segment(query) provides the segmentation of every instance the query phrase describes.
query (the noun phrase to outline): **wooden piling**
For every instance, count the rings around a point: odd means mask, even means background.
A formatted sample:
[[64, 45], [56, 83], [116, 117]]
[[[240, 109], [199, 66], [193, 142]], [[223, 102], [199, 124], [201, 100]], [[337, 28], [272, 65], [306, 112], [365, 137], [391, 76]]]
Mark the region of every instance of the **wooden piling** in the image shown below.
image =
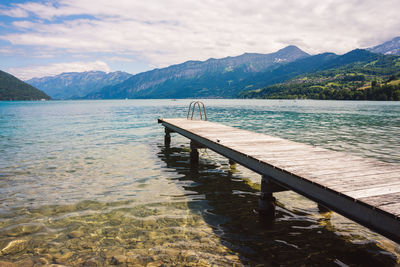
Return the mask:
[[168, 148], [170, 147], [171, 140], [171, 136], [170, 134], [172, 131], [167, 128], [165, 128], [164, 144], [165, 147]]
[[261, 184], [261, 191], [260, 196], [258, 202], [258, 211], [260, 216], [265, 218], [266, 217], [272, 219], [275, 217], [275, 210], [276, 200], [273, 196], [273, 182], [270, 177], [266, 175], [262, 175]]
[[199, 161], [199, 156], [198, 147], [194, 141], [191, 141], [190, 144], [190, 150], [191, 148], [190, 155], [190, 160], [191, 166], [195, 166], [198, 165]]

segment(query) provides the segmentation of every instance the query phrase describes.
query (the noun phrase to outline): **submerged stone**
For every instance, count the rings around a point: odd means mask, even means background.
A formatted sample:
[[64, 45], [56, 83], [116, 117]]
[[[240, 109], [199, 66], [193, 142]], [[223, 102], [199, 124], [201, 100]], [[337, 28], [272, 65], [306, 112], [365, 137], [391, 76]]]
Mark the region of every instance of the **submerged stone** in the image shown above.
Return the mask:
[[85, 261], [83, 264], [84, 267], [95, 267], [99, 266], [98, 261], [96, 259], [92, 258], [90, 259]]
[[38, 259], [38, 263], [41, 265], [48, 265], [49, 263], [49, 262], [46, 258], [42, 257]]
[[0, 266], [5, 267], [17, 267], [17, 265], [11, 262], [5, 261], [0, 260]]
[[56, 262], [59, 263], [64, 263], [68, 262], [68, 260], [72, 257], [74, 253], [70, 251], [66, 250], [61, 251], [63, 252], [57, 254], [53, 257]]
[[23, 235], [25, 235], [37, 232], [42, 227], [35, 225], [25, 225], [23, 226], [18, 226], [11, 229], [6, 233], [8, 236], [15, 237]]
[[127, 259], [127, 257], [123, 255], [116, 255], [114, 256], [113, 256], [111, 260], [111, 264], [116, 265], [126, 263]]
[[20, 240], [14, 240], [9, 242], [6, 247], [4, 247], [1, 251], [1, 253], [2, 255], [13, 254], [23, 251], [27, 246], [28, 245], [28, 241], [26, 240], [22, 240], [22, 239]]
[[68, 233], [68, 237], [71, 238], [78, 238], [84, 236], [84, 232], [80, 231], [70, 231], [72, 232]]
[[32, 267], [34, 266], [34, 262], [33, 260], [29, 258], [25, 258], [25, 259], [20, 260], [15, 263], [17, 266], [26, 267]]

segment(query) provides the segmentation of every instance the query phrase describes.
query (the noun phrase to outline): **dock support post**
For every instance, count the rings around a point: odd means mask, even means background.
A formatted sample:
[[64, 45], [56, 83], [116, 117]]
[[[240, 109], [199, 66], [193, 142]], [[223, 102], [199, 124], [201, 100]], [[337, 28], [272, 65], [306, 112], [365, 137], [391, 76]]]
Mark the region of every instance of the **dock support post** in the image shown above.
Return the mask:
[[331, 210], [323, 205], [319, 203], [317, 203], [318, 209], [320, 213], [324, 213], [332, 211]]
[[190, 160], [191, 166], [193, 166], [198, 165], [199, 161], [199, 153], [196, 145], [195, 142], [191, 141], [190, 144], [190, 150], [191, 148], [190, 156]]
[[235, 166], [236, 164], [236, 162], [230, 159], [229, 160], [229, 164], [231, 168]]
[[167, 128], [165, 128], [165, 132], [164, 143], [165, 147], [168, 148], [170, 147], [171, 139], [171, 134], [170, 136], [171, 131]]
[[274, 197], [273, 196], [273, 182], [272, 182], [270, 177], [265, 175], [262, 175], [261, 186], [261, 192], [258, 203], [258, 210], [260, 217], [272, 219], [275, 217], [275, 207], [276, 201]]

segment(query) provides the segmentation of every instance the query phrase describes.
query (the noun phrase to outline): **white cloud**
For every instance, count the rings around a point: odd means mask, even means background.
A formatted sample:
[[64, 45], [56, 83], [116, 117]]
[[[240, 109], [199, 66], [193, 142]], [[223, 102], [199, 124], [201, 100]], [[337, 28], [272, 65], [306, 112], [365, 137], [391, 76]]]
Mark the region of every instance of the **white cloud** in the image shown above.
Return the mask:
[[[14, 5], [10, 16], [24, 12], [34, 15], [38, 22], [20, 21], [13, 24], [24, 31], [0, 36], [0, 39], [6, 40], [15, 45], [34, 46], [51, 48], [55, 51], [62, 49], [69, 53], [79, 54], [97, 52], [135, 55], [156, 66], [164, 66], [192, 59], [204, 60], [210, 57], [221, 57], [251, 52], [269, 53], [291, 44], [297, 45], [308, 52], [315, 53], [328, 51], [343, 53], [358, 47], [372, 46], [399, 35], [400, 23], [398, 16], [400, 0], [301, 0], [272, 0], [268, 1], [262, 0], [222, 0], [218, 1], [208, 0], [168, 0], [150, 0], [142, 1], [120, 0], [54, 0], [44, 4], [31, 2]], [[42, 18], [53, 22], [41, 22]], [[75, 15], [77, 19], [71, 19], [70, 15]]]
[[0, 6], [0, 15], [3, 15], [18, 18], [24, 18], [29, 16], [28, 12], [25, 9], [16, 7], [12, 8], [6, 8], [2, 6]]
[[113, 57], [108, 57], [107, 60], [113, 62], [131, 62], [134, 60], [125, 57], [115, 56]]
[[31, 66], [16, 68], [9, 68], [7, 71], [20, 79], [25, 80], [35, 77], [39, 77], [50, 76], [59, 74], [63, 72], [80, 72], [94, 70], [98, 70], [108, 72], [110, 71], [110, 69], [106, 62], [100, 61], [95, 61], [93, 62], [78, 62], [56, 63], [48, 65]]
[[32, 22], [33, 21], [26, 20], [22, 20], [20, 21], [16, 21], [12, 23], [15, 26], [19, 28], [26, 29], [33, 29], [36, 25], [37, 27], [37, 24]]

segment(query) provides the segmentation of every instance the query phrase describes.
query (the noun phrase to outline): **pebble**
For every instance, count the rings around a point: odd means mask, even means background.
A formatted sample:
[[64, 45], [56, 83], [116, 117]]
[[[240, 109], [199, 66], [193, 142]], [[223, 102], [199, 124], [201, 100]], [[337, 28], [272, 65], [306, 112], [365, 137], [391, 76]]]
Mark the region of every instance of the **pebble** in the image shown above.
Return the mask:
[[88, 267], [97, 267], [98, 265], [98, 261], [97, 263], [96, 259], [92, 258], [93, 259], [90, 259], [84, 262], [83, 266]]
[[84, 233], [81, 231], [71, 231], [68, 235], [69, 238], [78, 238], [84, 236]]
[[48, 265], [49, 263], [49, 262], [46, 258], [42, 257], [38, 259], [38, 263], [43, 266], [44, 265]]
[[154, 262], [150, 262], [146, 264], [146, 267], [157, 267], [164, 266], [162, 262], [161, 261], [158, 261]]
[[73, 256], [73, 252], [69, 251], [65, 251], [65, 252], [54, 255], [54, 259], [55, 259], [57, 263], [64, 263], [70, 259]]
[[237, 261], [238, 261], [238, 257], [235, 255], [226, 255], [225, 258], [230, 261], [232, 262]]
[[24, 258], [26, 259], [23, 259], [19, 261], [18, 260], [15, 264], [18, 266], [23, 267], [33, 267], [34, 265], [34, 264], [33, 260], [29, 258]]
[[54, 257], [50, 254], [42, 254], [41, 257], [42, 258], [46, 259], [49, 263], [53, 258]]
[[40, 226], [32, 225], [26, 225], [22, 226], [18, 226], [9, 230], [6, 234], [11, 237], [17, 237], [23, 235], [30, 234], [36, 232], [41, 228]]
[[10, 254], [14, 254], [22, 251], [27, 247], [28, 243], [28, 241], [26, 240], [22, 240], [22, 239], [20, 240], [14, 240], [8, 243], [7, 246], [2, 249], [0, 254], [5, 255]]
[[5, 267], [17, 267], [17, 265], [11, 262], [3, 261], [0, 260], [0, 266]]
[[114, 256], [113, 256], [111, 260], [111, 264], [116, 265], [126, 263], [127, 259], [127, 257], [123, 255], [116, 255]]

